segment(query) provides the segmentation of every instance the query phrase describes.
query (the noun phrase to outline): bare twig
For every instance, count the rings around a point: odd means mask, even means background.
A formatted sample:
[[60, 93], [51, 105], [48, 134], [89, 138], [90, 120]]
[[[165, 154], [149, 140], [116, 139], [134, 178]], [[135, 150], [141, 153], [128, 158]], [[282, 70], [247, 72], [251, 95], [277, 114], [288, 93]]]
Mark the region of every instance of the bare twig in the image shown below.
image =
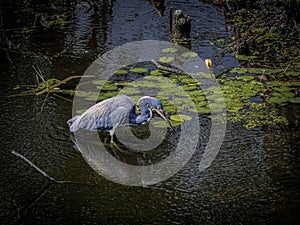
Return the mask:
[[14, 151], [12, 151], [12, 154], [20, 158], [32, 167], [44, 177], [48, 179], [50, 181], [55, 182], [55, 179], [48, 175], [48, 174], [38, 167], [24, 156]]
[[291, 60], [283, 72], [284, 73], [287, 71], [290, 66], [292, 62]]
[[28, 159], [24, 156], [23, 155], [16, 152], [17, 151], [12, 151], [12, 154], [18, 157], [24, 161], [28, 164], [39, 173], [48, 180], [54, 183], [61, 184], [75, 184], [88, 185], [93, 185], [91, 184], [87, 183], [73, 182], [75, 181], [61, 180], [63, 181], [56, 180], [52, 177], [47, 174], [46, 172], [41, 169]]

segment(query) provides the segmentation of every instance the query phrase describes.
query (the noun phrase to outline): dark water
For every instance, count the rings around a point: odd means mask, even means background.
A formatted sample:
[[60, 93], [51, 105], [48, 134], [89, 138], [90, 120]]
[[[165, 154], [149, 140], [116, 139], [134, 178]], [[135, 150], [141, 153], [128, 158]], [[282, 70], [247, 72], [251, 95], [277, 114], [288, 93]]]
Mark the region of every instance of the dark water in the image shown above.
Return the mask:
[[[2, 39], [18, 45], [19, 52], [1, 49], [1, 114], [0, 126], [1, 130], [1, 165], [0, 218], [1, 224], [296, 224], [299, 213], [299, 129], [297, 125], [293, 127], [275, 127], [246, 130], [239, 124], [228, 123], [225, 138], [221, 148], [211, 166], [201, 173], [198, 168], [205, 142], [199, 144], [198, 148], [184, 168], [169, 179], [150, 186], [138, 187], [122, 185], [106, 179], [95, 172], [73, 146], [66, 123], [71, 116], [73, 103], [51, 95], [35, 96], [9, 97], [21, 90], [13, 88], [17, 85], [36, 84], [36, 74], [32, 66], [41, 70], [45, 78], [56, 77], [60, 79], [73, 75], [81, 75], [100, 53], [126, 43], [134, 41], [151, 39], [168, 41], [170, 38], [168, 12], [170, 7], [182, 9], [192, 17], [192, 50], [198, 52], [201, 58], [211, 58], [217, 66], [216, 71], [232, 66], [238, 66], [237, 62], [226, 50], [225, 46], [212, 46], [209, 42], [222, 38], [230, 38], [225, 29], [225, 22], [221, 11], [210, 5], [195, 1], [164, 1], [167, 7], [163, 16], [147, 1], [113, 1], [113, 8], [102, 2], [80, 1], [76, 4], [58, 4], [56, 9], [66, 15], [67, 25], [49, 29], [39, 25], [31, 34], [23, 34], [19, 31], [2, 31]], [[24, 13], [24, 21], [18, 23], [32, 24], [33, 19], [20, 9], [23, 13], [14, 14], [13, 5], [1, 3], [5, 9], [3, 16], [5, 29], [19, 27], [17, 22]], [[71, 183], [53, 184], [22, 160], [11, 153], [13, 151], [20, 153], [48, 174], [58, 180], [72, 181]], [[202, 125], [200, 136], [203, 140], [207, 140], [210, 122], [208, 118], [200, 117]], [[43, 13], [43, 5], [35, 10]]]

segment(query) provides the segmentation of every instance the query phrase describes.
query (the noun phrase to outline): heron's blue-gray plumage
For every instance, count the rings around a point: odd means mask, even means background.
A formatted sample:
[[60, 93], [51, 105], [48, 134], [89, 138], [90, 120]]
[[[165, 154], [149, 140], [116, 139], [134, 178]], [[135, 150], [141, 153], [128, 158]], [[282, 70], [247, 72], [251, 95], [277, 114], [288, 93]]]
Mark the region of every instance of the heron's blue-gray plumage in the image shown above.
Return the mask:
[[118, 96], [104, 100], [94, 105], [85, 111], [82, 115], [78, 116], [78, 115], [67, 121], [71, 132], [75, 132], [79, 129], [82, 129], [98, 131], [109, 131], [112, 138], [110, 139], [112, 140], [115, 129], [120, 126], [124, 124], [135, 124], [139, 125], [148, 122], [152, 117], [152, 109], [156, 111], [165, 121], [167, 121], [171, 128], [174, 130], [172, 126], [165, 116], [163, 110], [163, 106], [161, 102], [157, 99], [152, 97], [146, 96], [142, 97], [139, 101], [139, 103], [141, 114], [139, 115], [136, 114], [136, 110], [134, 102], [129, 96]]
[[102, 101], [94, 105], [88, 109], [80, 116], [76, 116], [69, 120], [68, 123], [72, 132], [76, 131], [81, 128], [88, 130], [110, 130], [114, 129], [124, 123], [129, 122], [125, 119], [129, 120], [129, 114], [134, 110], [135, 106], [133, 100], [127, 96], [117, 96], [112, 98]]

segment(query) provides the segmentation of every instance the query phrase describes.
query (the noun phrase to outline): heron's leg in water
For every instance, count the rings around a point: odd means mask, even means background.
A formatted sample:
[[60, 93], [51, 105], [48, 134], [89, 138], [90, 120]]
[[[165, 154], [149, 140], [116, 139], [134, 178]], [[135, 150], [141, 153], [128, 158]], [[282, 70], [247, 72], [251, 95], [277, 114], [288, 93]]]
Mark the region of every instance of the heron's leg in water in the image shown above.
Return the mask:
[[114, 142], [113, 139], [114, 134], [114, 130], [110, 130], [111, 141], [110, 141], [113, 146], [118, 150], [121, 152], [124, 152], [124, 150], [123, 150], [117, 145], [118, 144]]
[[104, 141], [103, 144], [106, 145], [108, 141], [108, 137], [104, 137]]

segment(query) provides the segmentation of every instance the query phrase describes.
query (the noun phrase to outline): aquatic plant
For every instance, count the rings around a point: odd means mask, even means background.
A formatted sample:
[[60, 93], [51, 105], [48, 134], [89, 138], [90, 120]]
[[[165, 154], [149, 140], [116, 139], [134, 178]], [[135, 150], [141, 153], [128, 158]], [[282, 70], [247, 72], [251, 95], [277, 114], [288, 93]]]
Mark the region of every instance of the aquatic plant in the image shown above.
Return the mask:
[[144, 73], [148, 72], [148, 69], [144, 67], [133, 67], [135, 68], [131, 68], [130, 71], [130, 72], [137, 73]]
[[167, 53], [173, 53], [177, 52], [177, 49], [175, 48], [173, 48], [169, 47], [171, 48], [166, 48], [162, 49], [162, 52]]
[[[118, 70], [117, 70], [113, 73], [119, 75], [124, 75], [129, 73], [130, 72], [124, 69], [120, 69]], [[147, 72], [147, 71], [146, 70], [146, 72]]]
[[189, 51], [182, 53], [182, 57], [189, 58], [197, 57], [198, 55], [198, 53], [196, 52]]
[[163, 56], [164, 57], [160, 57], [159, 60], [160, 61], [164, 63], [168, 63], [173, 61], [175, 59], [173, 57], [169, 57]]

